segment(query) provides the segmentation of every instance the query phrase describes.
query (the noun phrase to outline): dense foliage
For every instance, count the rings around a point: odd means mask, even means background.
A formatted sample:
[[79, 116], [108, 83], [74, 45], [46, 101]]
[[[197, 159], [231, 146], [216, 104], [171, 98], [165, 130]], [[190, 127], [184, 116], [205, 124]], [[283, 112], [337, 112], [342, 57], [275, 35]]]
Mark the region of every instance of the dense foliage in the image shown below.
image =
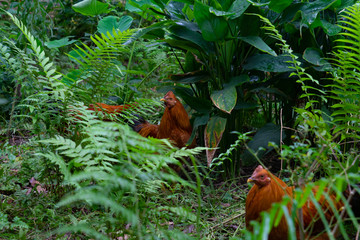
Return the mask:
[[[290, 229], [296, 227], [296, 215], [309, 197], [314, 203], [318, 197], [309, 193], [314, 185], [333, 190], [344, 203], [343, 212], [336, 214], [332, 223], [322, 220], [330, 240], [338, 230], [343, 239], [351, 239], [359, 235], [358, 209], [348, 203], [360, 193], [359, 150], [360, 123], [359, 108], [360, 5], [354, 0], [280, 0], [258, 1], [243, 0], [207, 1], [178, 0], [106, 1], [89, 0], [77, 1], [10, 1], [0, 1], [0, 238], [11, 239], [266, 239], [271, 229], [284, 214]], [[166, 139], [143, 138], [129, 127], [139, 116], [156, 124], [162, 116], [163, 108], [158, 101], [169, 89], [180, 97], [191, 117], [193, 133], [189, 143], [196, 139], [198, 147], [193, 149], [177, 149]], [[258, 164], [262, 164], [281, 177], [286, 183], [298, 187], [290, 213], [286, 207], [288, 197], [261, 216], [261, 220], [253, 223], [253, 231], [245, 230], [244, 205], [249, 186], [244, 183]], [[89, 110], [88, 106], [99, 102], [115, 105], [137, 105], [116, 116]], [[296, 239], [296, 231], [290, 231], [289, 239]], [[183, 170], [174, 171], [174, 164]]]

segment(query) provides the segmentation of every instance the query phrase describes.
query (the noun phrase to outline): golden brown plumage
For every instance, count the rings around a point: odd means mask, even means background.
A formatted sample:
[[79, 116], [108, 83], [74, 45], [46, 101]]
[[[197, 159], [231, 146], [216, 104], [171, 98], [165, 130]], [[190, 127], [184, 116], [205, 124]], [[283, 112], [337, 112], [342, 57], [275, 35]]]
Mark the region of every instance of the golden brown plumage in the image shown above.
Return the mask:
[[110, 114], [116, 113], [120, 113], [126, 109], [128, 109], [133, 106], [129, 104], [121, 105], [109, 105], [102, 103], [97, 103], [94, 105], [95, 104], [90, 104], [88, 110], [97, 111], [105, 111]]
[[[159, 125], [152, 124], [142, 119], [137, 120], [132, 126], [134, 130], [144, 137], [151, 137], [161, 139], [169, 139], [173, 144], [179, 148], [185, 147], [192, 133], [192, 127], [190, 123], [189, 117], [185, 109], [181, 103], [176, 97], [172, 91], [169, 91], [161, 100], [165, 105], [165, 110]], [[127, 104], [114, 106], [101, 103], [97, 103], [95, 104], [90, 104], [88, 109], [95, 111], [101, 111], [106, 112], [110, 114], [120, 114], [121, 112], [135, 106]], [[189, 147], [195, 147], [196, 143], [195, 138]]]
[[[168, 139], [172, 141], [176, 146], [180, 148], [184, 147], [190, 138], [192, 132], [192, 128], [190, 122], [189, 117], [185, 109], [181, 103], [176, 97], [172, 91], [169, 91], [161, 100], [165, 105], [165, 110], [159, 125], [151, 124], [146, 121], [137, 125], [135, 128], [139, 133], [141, 135], [145, 137], [149, 136], [160, 139]], [[194, 147], [196, 144], [195, 139], [189, 147]]]
[[[281, 180], [259, 165], [248, 180], [248, 182], [253, 182], [255, 183], [248, 193], [245, 207], [246, 211], [245, 220], [247, 228], [250, 228], [250, 221], [255, 220], [259, 220], [260, 212], [270, 210], [272, 204], [276, 202], [280, 202], [285, 195], [293, 197], [293, 187], [289, 187]], [[303, 225], [306, 230], [305, 235], [311, 239], [328, 239], [327, 233], [323, 233], [324, 227], [313, 202], [308, 200], [302, 208], [303, 216]], [[272, 229], [269, 235], [269, 240], [274, 239], [288, 239], [288, 228], [284, 215], [278, 225]], [[318, 201], [327, 221], [330, 222], [334, 214], [330, 207], [329, 203], [325, 198], [323, 194]], [[336, 201], [334, 194], [329, 194], [332, 201], [338, 211], [342, 208], [343, 204], [341, 201]], [[314, 187], [312, 190], [315, 196], [318, 190], [318, 187]], [[291, 202], [288, 206], [289, 211], [291, 208]], [[299, 236], [298, 231], [296, 236]], [[325, 191], [329, 191], [326, 188]]]

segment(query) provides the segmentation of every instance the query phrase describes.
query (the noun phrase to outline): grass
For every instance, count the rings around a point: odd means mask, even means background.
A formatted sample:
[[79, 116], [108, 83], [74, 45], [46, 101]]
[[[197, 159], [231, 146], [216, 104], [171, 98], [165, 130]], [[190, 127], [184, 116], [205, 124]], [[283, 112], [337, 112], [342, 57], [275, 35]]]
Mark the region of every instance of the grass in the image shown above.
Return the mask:
[[[90, 206], [84, 203], [59, 208], [55, 205], [69, 189], [55, 184], [51, 176], [53, 170], [44, 168], [32, 155], [40, 147], [26, 137], [21, 140], [19, 136], [16, 144], [10, 145], [2, 141], [0, 155], [0, 178], [1, 182], [0, 193], [0, 231], [1, 239], [87, 239], [87, 236], [80, 233], [72, 233], [60, 234], [55, 232], [59, 227], [74, 223], [89, 223], [99, 232], [106, 231], [111, 239], [116, 239], [122, 236], [131, 236], [133, 233], [127, 224], [113, 228], [112, 224], [106, 220], [108, 216], [101, 206]], [[234, 236], [239, 236], [244, 226], [244, 208], [246, 193], [248, 188], [243, 179], [234, 179], [230, 181], [204, 184], [201, 189], [201, 207], [200, 228], [196, 230], [196, 224], [185, 216], [179, 215], [172, 207], [183, 207], [196, 214], [198, 206], [196, 192], [179, 184], [173, 184], [170, 188], [156, 189], [145, 197], [156, 210], [151, 213], [151, 223], [171, 231], [177, 230], [197, 239], [228, 239]], [[143, 211], [140, 205], [139, 210]]]

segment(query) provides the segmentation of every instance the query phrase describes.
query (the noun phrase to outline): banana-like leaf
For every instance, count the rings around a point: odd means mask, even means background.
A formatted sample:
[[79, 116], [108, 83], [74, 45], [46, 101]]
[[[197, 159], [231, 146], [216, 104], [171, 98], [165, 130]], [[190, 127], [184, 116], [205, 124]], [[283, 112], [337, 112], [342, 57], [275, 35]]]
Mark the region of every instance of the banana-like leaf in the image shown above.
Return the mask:
[[[254, 155], [252, 154], [254, 153], [259, 158], [260, 158], [268, 151], [273, 149], [273, 147], [269, 147], [269, 142], [274, 142], [275, 144], [279, 144], [281, 139], [280, 138], [280, 126], [278, 126], [272, 123], [269, 123], [265, 125], [260, 129], [259, 129], [253, 138], [248, 144], [249, 149], [251, 149], [252, 153], [251, 152], [247, 150], [242, 154], [241, 158], [243, 159], [243, 163], [245, 166], [249, 166], [255, 164], [257, 161]], [[282, 137], [283, 139], [286, 137], [284, 132]]]
[[228, 26], [225, 19], [222, 17], [211, 13], [208, 6], [205, 5], [200, 2], [196, 1], [194, 7], [194, 12], [195, 18], [198, 24], [202, 34], [203, 38], [207, 41], [216, 41], [223, 40], [225, 37], [228, 31]]
[[121, 18], [114, 16], [108, 16], [99, 21], [97, 28], [100, 33], [107, 34], [107, 32], [112, 33], [114, 28], [116, 31], [120, 31], [122, 32], [130, 28], [133, 18], [129, 16], [122, 16]]
[[75, 40], [69, 40], [70, 36], [68, 36], [63, 38], [62, 38], [58, 40], [56, 40], [45, 42], [45, 45], [49, 48], [58, 48], [64, 46], [69, 45], [77, 41]]
[[107, 13], [109, 5], [96, 0], [84, 0], [82, 1], [77, 3], [72, 6], [73, 10], [82, 14], [86, 16], [95, 16], [100, 14]]
[[222, 138], [226, 125], [227, 119], [217, 116], [213, 116], [209, 121], [206, 127], [204, 139], [205, 139], [205, 146], [210, 149], [206, 149], [207, 161], [209, 167], [214, 157], [216, 150]]
[[195, 31], [193, 31], [189, 28], [185, 26], [181, 25], [173, 25], [168, 29], [170, 33], [171, 33], [177, 37], [186, 40], [195, 45], [196, 45], [202, 49], [207, 54], [214, 52], [214, 48], [212, 44], [204, 40], [204, 39], [199, 32]]
[[249, 58], [245, 65], [243, 66], [245, 70], [257, 70], [267, 72], [285, 72], [294, 71], [288, 67], [293, 67], [294, 66], [290, 63], [287, 62], [292, 60], [289, 56], [281, 55], [275, 57], [267, 54], [258, 54]]
[[269, 47], [259, 36], [248, 36], [244, 37], [240, 37], [238, 38], [245, 42], [255, 47], [260, 50], [269, 54], [273, 56], [277, 56], [276, 52]]
[[234, 107], [235, 107], [237, 99], [237, 94], [236, 89], [234, 86], [230, 86], [221, 90], [215, 91], [211, 94], [211, 99], [215, 106], [221, 110], [229, 114], [230, 114]]
[[310, 63], [320, 67], [316, 69], [320, 71], [322, 70], [325, 71], [329, 69], [331, 69], [330, 63], [323, 58], [321, 50], [316, 48], [308, 48], [304, 51], [303, 58], [303, 59]]
[[306, 4], [302, 6], [301, 10], [302, 14], [303, 21], [309, 24], [312, 24], [315, 20], [320, 12], [328, 8], [338, 0], [331, 0], [333, 1], [325, 0], [316, 0], [318, 1], [311, 2]]
[[270, 9], [278, 13], [280, 13], [290, 5], [294, 1], [292, 0], [271, 0], [269, 6]]

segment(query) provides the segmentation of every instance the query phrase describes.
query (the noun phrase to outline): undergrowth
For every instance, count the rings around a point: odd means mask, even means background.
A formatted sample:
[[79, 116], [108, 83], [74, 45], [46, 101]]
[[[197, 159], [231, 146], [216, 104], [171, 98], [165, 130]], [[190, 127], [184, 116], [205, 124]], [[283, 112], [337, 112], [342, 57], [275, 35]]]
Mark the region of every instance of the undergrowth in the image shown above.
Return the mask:
[[[242, 169], [243, 176], [223, 182], [218, 182], [212, 168], [232, 160], [232, 154], [239, 148], [246, 148], [249, 133], [239, 134], [239, 138], [228, 150], [214, 159], [211, 168], [207, 168], [203, 148], [187, 149], [176, 149], [166, 140], [146, 139], [134, 132], [128, 125], [139, 115], [159, 120], [161, 105], [155, 101], [138, 98], [138, 90], [150, 87], [149, 78], [167, 77], [156, 69], [165, 62], [155, 58], [169, 58], [164, 52], [149, 57], [147, 72], [126, 70], [120, 56], [129, 54], [129, 48], [124, 46], [125, 42], [132, 39], [134, 30], [92, 35], [89, 42], [79, 44], [75, 48], [76, 56], [71, 56], [78, 65], [67, 72], [60, 73], [58, 67], [47, 54], [41, 42], [12, 13], [7, 13], [29, 43], [23, 50], [13, 40], [4, 37], [0, 43], [1, 69], [7, 69], [13, 82], [12, 91], [12, 105], [8, 105], [9, 119], [2, 120], [5, 130], [1, 129], [1, 136], [8, 135], [0, 140], [0, 235], [2, 239], [235, 239], [265, 239], [272, 226], [281, 216], [285, 216], [291, 229], [289, 239], [296, 239], [295, 215], [308, 198], [315, 202], [316, 196], [311, 195], [311, 188], [316, 185], [332, 189], [345, 204], [341, 213], [337, 213], [333, 224], [323, 221], [327, 233], [331, 239], [334, 231], [338, 229], [344, 239], [350, 239], [356, 234], [359, 224], [348, 202], [353, 195], [360, 192], [358, 136], [359, 131], [358, 86], [357, 76], [360, 69], [357, 63], [359, 37], [355, 34], [360, 31], [358, 26], [359, 4], [344, 12], [343, 29], [338, 50], [334, 55], [334, 70], [331, 84], [324, 86], [304, 69], [290, 47], [269, 20], [260, 16], [270, 37], [278, 41], [282, 52], [291, 58], [292, 70], [302, 88], [305, 107], [296, 109], [298, 115], [292, 145], [274, 146], [284, 166], [281, 173], [288, 184], [299, 188], [294, 198], [293, 209], [289, 212], [286, 205], [290, 199], [285, 199], [263, 215], [261, 221], [253, 222], [254, 232], [245, 231], [244, 216], [244, 205], [249, 186], [245, 182], [252, 170]], [[113, 102], [111, 98], [117, 90], [117, 101], [135, 106], [117, 116], [88, 110], [88, 104], [102, 101]], [[335, 101], [332, 114], [327, 114], [316, 107], [330, 99]], [[134, 59], [148, 55], [142, 45], [134, 49]], [[130, 73], [141, 77], [134, 86], [128, 77]], [[172, 170], [171, 165], [179, 165], [183, 171], [180, 175]], [[18, 142], [8, 140], [11, 136], [23, 134]], [[164, 67], [169, 74], [175, 72], [172, 64]], [[266, 159], [258, 160], [259, 164], [266, 164]], [[142, 68], [138, 61], [134, 68]], [[331, 97], [326, 96], [325, 91], [332, 93]], [[345, 190], [351, 191], [348, 195], [343, 194]]]

